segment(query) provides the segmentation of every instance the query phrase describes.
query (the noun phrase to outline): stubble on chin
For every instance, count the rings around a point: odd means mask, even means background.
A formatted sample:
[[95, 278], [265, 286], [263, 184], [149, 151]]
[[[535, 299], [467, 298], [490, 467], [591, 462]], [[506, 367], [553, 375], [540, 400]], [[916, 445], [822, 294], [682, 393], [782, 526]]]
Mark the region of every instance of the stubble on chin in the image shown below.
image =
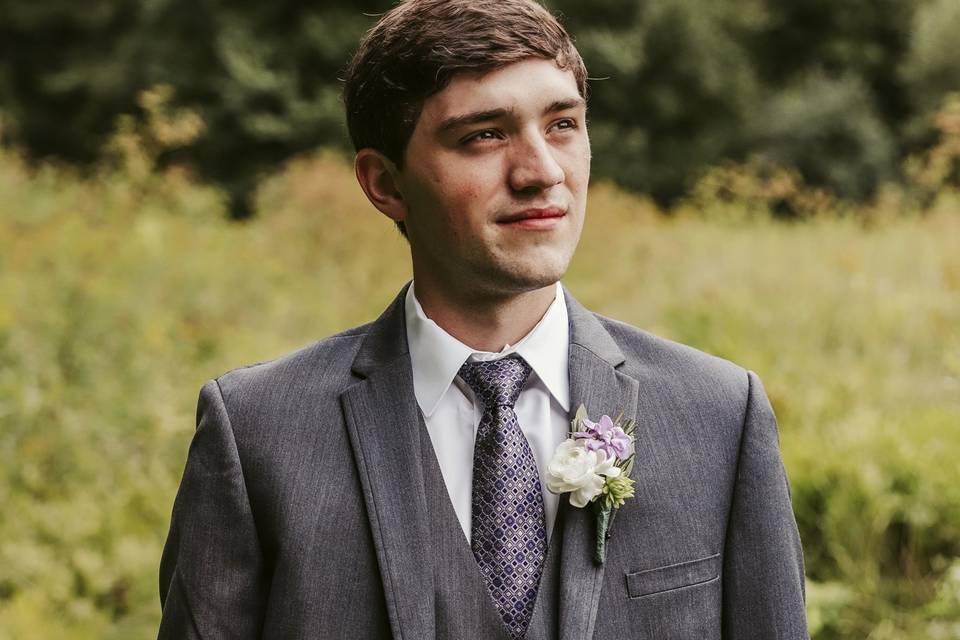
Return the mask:
[[529, 255], [517, 257], [508, 254], [488, 262], [483, 272], [477, 274], [477, 295], [484, 289], [488, 294], [497, 296], [510, 295], [518, 295], [538, 290], [555, 284], [566, 272], [573, 254], [573, 249], [557, 249], [544, 256], [534, 252]]

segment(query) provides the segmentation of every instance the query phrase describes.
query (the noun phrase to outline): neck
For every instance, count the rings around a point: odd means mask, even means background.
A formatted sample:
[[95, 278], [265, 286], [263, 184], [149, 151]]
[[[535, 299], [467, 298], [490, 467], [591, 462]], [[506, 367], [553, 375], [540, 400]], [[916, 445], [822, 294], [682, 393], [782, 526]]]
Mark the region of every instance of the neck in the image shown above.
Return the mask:
[[535, 290], [508, 295], [483, 297], [469, 291], [463, 292], [464, 295], [452, 295], [415, 276], [415, 295], [426, 316], [451, 335], [472, 349], [479, 351], [498, 352], [507, 344], [515, 344], [530, 332], [542, 318], [557, 295], [554, 283]]

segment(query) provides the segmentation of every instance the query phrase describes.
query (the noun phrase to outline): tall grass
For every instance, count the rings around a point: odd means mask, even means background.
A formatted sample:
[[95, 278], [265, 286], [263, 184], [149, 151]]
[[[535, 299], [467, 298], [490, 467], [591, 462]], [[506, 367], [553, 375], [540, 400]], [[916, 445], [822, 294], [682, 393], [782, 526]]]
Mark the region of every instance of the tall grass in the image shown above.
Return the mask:
[[[204, 381], [240, 364], [267, 359], [376, 316], [410, 275], [406, 246], [390, 224], [366, 203], [343, 159], [325, 153], [293, 162], [260, 189], [257, 220], [240, 225], [224, 221], [222, 194], [196, 184], [182, 171], [158, 171], [133, 130], [114, 165], [88, 177], [48, 165], [29, 169], [11, 151], [0, 155], [0, 522], [0, 639], [154, 638], [159, 617], [156, 569], [192, 430], [197, 392]], [[858, 213], [824, 200], [797, 222], [775, 221], [763, 201], [713, 187], [743, 178], [730, 169], [668, 218], [644, 200], [602, 183], [592, 188], [585, 236], [565, 282], [584, 304], [601, 312], [733, 360], [761, 374], [781, 423], [781, 441], [807, 558], [809, 616], [815, 639], [960, 638], [960, 255], [960, 195], [941, 188], [930, 210], [921, 215], [907, 199], [893, 199]]]

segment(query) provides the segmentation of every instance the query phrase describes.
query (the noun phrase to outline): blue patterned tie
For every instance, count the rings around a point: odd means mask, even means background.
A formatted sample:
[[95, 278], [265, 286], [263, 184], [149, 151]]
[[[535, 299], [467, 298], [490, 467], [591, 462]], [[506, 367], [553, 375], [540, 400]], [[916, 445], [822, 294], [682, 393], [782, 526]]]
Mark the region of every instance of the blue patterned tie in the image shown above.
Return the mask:
[[474, 392], [483, 409], [475, 443], [472, 497], [472, 549], [495, 605], [514, 639], [523, 639], [532, 616], [546, 553], [546, 537], [543, 500], [537, 465], [529, 445], [519, 426], [513, 407], [531, 370], [530, 366], [520, 357], [507, 357], [500, 360], [464, 363], [458, 374]]

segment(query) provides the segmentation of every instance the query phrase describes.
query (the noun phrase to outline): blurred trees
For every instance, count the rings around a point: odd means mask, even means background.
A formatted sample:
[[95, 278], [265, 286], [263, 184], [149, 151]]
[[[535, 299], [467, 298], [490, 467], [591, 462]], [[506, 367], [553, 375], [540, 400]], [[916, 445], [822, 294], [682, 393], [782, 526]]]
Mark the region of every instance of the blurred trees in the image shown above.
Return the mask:
[[[231, 212], [234, 217], [245, 217], [251, 213], [251, 194], [260, 178], [292, 155], [322, 145], [346, 145], [347, 138], [340, 100], [339, 73], [371, 21], [353, 2], [343, 0], [314, 3], [287, 1], [268, 3], [241, 3], [213, 0], [197, 3], [191, 0], [158, 0], [159, 7], [147, 20], [151, 33], [164, 34], [153, 47], [150, 78], [175, 86], [179, 102], [197, 108], [209, 131], [181, 153], [199, 168], [202, 174], [226, 187], [231, 197]], [[365, 11], [385, 11], [392, 3], [374, 0], [363, 5]]]
[[[591, 124], [595, 173], [668, 202], [684, 194], [707, 168], [725, 159], [751, 161], [762, 167], [796, 169], [810, 184], [827, 187], [841, 197], [866, 199], [882, 182], [901, 178], [902, 159], [933, 141], [930, 117], [948, 91], [960, 89], [960, 58], [955, 53], [955, 34], [960, 32], [960, 5], [954, 0], [747, 0], [732, 4], [701, 0], [551, 0], [547, 5], [562, 15], [586, 61], [591, 75]], [[177, 102], [196, 111], [206, 124], [203, 134], [164, 155], [163, 161], [185, 161], [203, 177], [227, 188], [234, 218], [251, 214], [250, 196], [260, 177], [294, 154], [322, 145], [347, 145], [337, 78], [365, 29], [392, 4], [389, 0], [247, 3], [218, 0], [93, 0], [89, 2], [0, 0], [0, 111], [7, 115], [6, 142], [21, 145], [34, 157], [55, 156], [83, 164], [96, 158], [120, 113], [144, 114], [135, 101], [139, 91], [162, 83], [175, 87]]]
[[139, 12], [136, 3], [129, 1], [93, 0], [80, 4], [66, 0], [52, 0], [40, 3], [0, 0], [0, 110], [7, 116], [5, 133], [36, 156], [54, 155], [76, 162], [87, 162], [96, 158], [99, 146], [112, 129], [115, 115], [133, 110], [135, 93], [150, 81], [142, 73], [142, 34], [135, 29]]
[[292, 155], [322, 145], [346, 145], [337, 76], [372, 18], [362, 12], [385, 11], [390, 1], [367, 2], [361, 10], [349, 1], [252, 3], [174, 0], [99, 0], [81, 4], [60, 0], [36, 4], [15, 0], [0, 0], [0, 110], [8, 115], [8, 137], [35, 157], [54, 156], [85, 164], [97, 157], [122, 113], [147, 114], [136, 104], [139, 91], [158, 85], [174, 86], [178, 103], [196, 110], [206, 124], [204, 134], [167, 154], [163, 161], [185, 160], [204, 178], [224, 186], [231, 197], [231, 214], [240, 219], [252, 213], [250, 197], [260, 177]]

